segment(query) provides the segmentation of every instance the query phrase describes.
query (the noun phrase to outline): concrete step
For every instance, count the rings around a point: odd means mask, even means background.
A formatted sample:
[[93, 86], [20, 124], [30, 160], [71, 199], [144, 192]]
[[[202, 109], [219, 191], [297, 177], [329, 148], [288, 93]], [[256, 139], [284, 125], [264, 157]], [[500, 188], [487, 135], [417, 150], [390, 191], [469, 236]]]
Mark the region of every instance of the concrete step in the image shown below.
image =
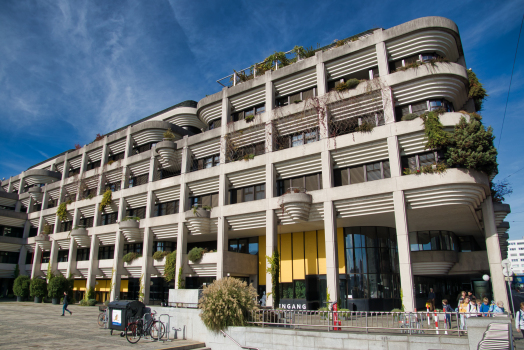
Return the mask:
[[205, 343], [195, 342], [196, 343], [181, 345], [183, 344], [170, 346], [159, 348], [159, 350], [202, 350], [207, 349], [211, 350], [212, 349], [206, 347]]

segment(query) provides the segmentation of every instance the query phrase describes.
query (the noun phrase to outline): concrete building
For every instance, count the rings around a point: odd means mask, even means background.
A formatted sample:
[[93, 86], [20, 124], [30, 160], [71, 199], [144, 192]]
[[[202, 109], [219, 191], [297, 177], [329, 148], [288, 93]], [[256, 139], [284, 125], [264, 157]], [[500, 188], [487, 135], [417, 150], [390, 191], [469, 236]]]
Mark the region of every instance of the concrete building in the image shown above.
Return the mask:
[[523, 239], [515, 240], [508, 240], [507, 253], [507, 257], [511, 264], [511, 269], [513, 273], [518, 274], [524, 274], [524, 236]]
[[[465, 59], [457, 26], [449, 19], [426, 16], [386, 30], [377, 28], [356, 36], [342, 45], [333, 44], [316, 52], [314, 56], [263, 72], [261, 68], [251, 76], [235, 74], [226, 88], [197, 102], [187, 101], [133, 123], [79, 149], [66, 151], [2, 182], [0, 220], [3, 231], [0, 242], [2, 278], [10, 278], [17, 262], [22, 272], [35, 277], [44, 275], [48, 269], [66, 276], [74, 275], [77, 299], [89, 288], [95, 288], [97, 299], [136, 298], [142, 292], [147, 303], [156, 303], [167, 299], [168, 289], [179, 287], [162, 279], [166, 260], [153, 260], [154, 251], [177, 251], [177, 275], [187, 288], [197, 288], [219, 277], [234, 276], [252, 283], [260, 293], [271, 291], [271, 275], [266, 272], [266, 257], [279, 250], [281, 258], [280, 288], [284, 306], [317, 309], [328, 298], [354, 310], [390, 310], [403, 304], [407, 311], [425, 305], [430, 286], [436, 289], [437, 298], [455, 297], [461, 289], [479, 289], [507, 303], [501, 265], [501, 246], [507, 226], [502, 222], [510, 207], [491, 202], [488, 174], [452, 168], [441, 174], [403, 175], [438, 162], [441, 153], [425, 148], [426, 138], [421, 120], [401, 121], [402, 116], [444, 107], [447, 112], [439, 117], [445, 128], [452, 128], [465, 113], [474, 111], [473, 101], [468, 98], [468, 83]], [[194, 247], [209, 249], [202, 259], [192, 262], [186, 255]], [[55, 214], [60, 203], [67, 203], [67, 220], [61, 222]], [[336, 87], [355, 78], [361, 82], [354, 88], [339, 92]], [[112, 190], [112, 203], [100, 209], [105, 190]], [[121, 258], [131, 251], [142, 256], [126, 264]], [[490, 275], [494, 290], [481, 279], [486, 273]], [[175, 139], [165, 140], [163, 134], [169, 128]], [[140, 221], [125, 219], [139, 216]]]

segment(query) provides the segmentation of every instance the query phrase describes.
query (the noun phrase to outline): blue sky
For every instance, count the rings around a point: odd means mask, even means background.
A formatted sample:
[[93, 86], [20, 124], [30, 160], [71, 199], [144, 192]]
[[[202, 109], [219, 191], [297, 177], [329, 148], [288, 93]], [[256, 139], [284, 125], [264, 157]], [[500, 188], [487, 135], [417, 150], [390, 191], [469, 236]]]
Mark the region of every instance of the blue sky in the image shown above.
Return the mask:
[[[288, 51], [296, 45], [309, 46], [324, 45], [374, 27], [388, 28], [419, 17], [430, 16], [444, 16], [456, 22], [460, 30], [468, 67], [473, 69], [490, 94], [482, 113], [484, 124], [493, 126], [498, 146], [509, 81], [521, 19], [524, 12], [524, 1], [328, 1], [193, 1], [44, 1], [2, 0], [0, 6], [0, 178], [16, 175], [30, 166], [71, 148], [77, 143], [83, 145], [92, 141], [98, 132], [103, 134], [187, 99], [198, 100], [221, 89], [216, 80], [261, 60], [276, 51]], [[524, 108], [524, 38], [521, 39], [510, 98], [499, 150], [499, 180], [524, 167], [521, 112]], [[515, 192], [506, 199], [514, 211], [507, 218], [511, 225], [510, 236], [513, 240], [524, 236], [524, 170], [508, 178]]]

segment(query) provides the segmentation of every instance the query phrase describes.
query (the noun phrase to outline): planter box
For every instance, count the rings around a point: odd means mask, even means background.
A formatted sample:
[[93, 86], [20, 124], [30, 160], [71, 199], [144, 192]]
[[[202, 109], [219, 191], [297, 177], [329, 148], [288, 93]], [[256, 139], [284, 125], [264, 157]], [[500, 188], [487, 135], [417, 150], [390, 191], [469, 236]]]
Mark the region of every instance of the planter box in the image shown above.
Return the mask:
[[285, 211], [292, 219], [296, 223], [300, 222], [304, 222], [309, 220], [309, 214], [312, 201], [312, 195], [305, 193], [289, 193], [283, 195], [279, 201], [283, 206]]
[[194, 213], [192, 209], [185, 212], [185, 219], [187, 220], [189, 229], [192, 234], [210, 234], [211, 228], [210, 211], [198, 208]]

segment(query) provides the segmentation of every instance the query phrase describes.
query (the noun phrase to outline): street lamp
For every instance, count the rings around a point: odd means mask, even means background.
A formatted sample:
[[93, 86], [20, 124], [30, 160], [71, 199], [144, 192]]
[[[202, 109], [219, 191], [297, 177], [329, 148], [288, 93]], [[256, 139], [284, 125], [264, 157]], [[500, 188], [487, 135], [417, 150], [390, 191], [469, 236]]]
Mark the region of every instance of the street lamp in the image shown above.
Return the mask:
[[490, 276], [486, 274], [482, 276], [483, 280], [487, 282], [489, 281], [490, 277]]

